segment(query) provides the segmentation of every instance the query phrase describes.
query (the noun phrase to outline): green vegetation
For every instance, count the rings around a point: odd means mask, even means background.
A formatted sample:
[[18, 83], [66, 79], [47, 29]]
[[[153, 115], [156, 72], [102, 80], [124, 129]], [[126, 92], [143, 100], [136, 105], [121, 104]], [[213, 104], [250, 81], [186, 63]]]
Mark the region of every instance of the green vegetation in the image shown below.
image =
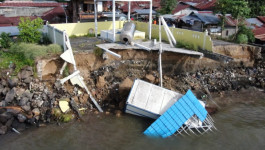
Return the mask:
[[175, 8], [177, 4], [177, 0], [161, 0], [160, 4], [161, 4], [162, 7], [161, 8], [159, 12], [159, 13], [164, 14], [171, 14], [174, 9]]
[[63, 71], [63, 76], [66, 77], [70, 75], [69, 67], [67, 65]]
[[176, 47], [178, 48], [182, 48], [190, 50], [198, 51], [198, 47], [194, 44], [189, 43], [184, 41], [178, 41]]
[[79, 37], [75, 35], [71, 35], [71, 36], [68, 37], [70, 38], [75, 38]]
[[18, 27], [19, 31], [19, 36], [22, 42], [31, 43], [39, 43], [41, 37], [41, 33], [42, 34], [40, 30], [43, 26], [43, 20], [40, 18], [35, 19], [31, 21], [29, 17], [25, 18], [21, 17], [20, 20]]
[[19, 43], [21, 44], [13, 44], [8, 51], [9, 52], [4, 52], [0, 51], [0, 69], [4, 69], [8, 68], [10, 64], [14, 63], [16, 67], [15, 70], [15, 74], [19, 72], [21, 68], [22, 68], [25, 66], [30, 66], [34, 67], [34, 59], [36, 59], [38, 57], [44, 57], [50, 54], [59, 54], [62, 52], [62, 48], [59, 45], [53, 44], [46, 46], [36, 45], [38, 44]]
[[95, 47], [93, 51], [94, 55], [95, 55], [99, 57], [101, 57], [103, 54], [103, 50], [101, 48], [97, 47], [96, 48]]
[[248, 39], [247, 35], [243, 34], [238, 34], [237, 37], [236, 42], [240, 44], [247, 44], [248, 40]]
[[34, 44], [24, 43], [18, 43], [20, 44], [15, 44], [12, 46], [11, 46], [9, 51], [12, 53], [20, 54], [24, 56], [27, 59], [36, 59], [38, 57], [43, 57], [48, 55], [49, 54], [59, 54], [62, 52], [62, 48], [58, 45], [56, 44], [51, 44], [47, 46]]
[[[238, 43], [242, 43], [242, 42], [239, 42], [243, 39], [245, 40], [246, 39], [246, 43], [250, 42], [251, 43], [255, 41], [255, 38], [253, 33], [251, 29], [246, 27], [245, 25], [241, 25], [240, 27], [239, 25], [239, 29], [238, 31], [236, 40]], [[243, 44], [244, 43], [245, 43], [244, 41]]]
[[[236, 33], [238, 30], [238, 25], [239, 25], [241, 20], [249, 15], [250, 11], [250, 9], [247, 2], [244, 0], [219, 0], [216, 4], [216, 6], [215, 11], [220, 13], [224, 16], [226, 14], [231, 14], [234, 19], [236, 19], [237, 24], [236, 25]], [[221, 19], [222, 29], [224, 26], [224, 17], [222, 17]]]
[[14, 73], [14, 75], [18, 73], [22, 67], [23, 68], [25, 66], [34, 66], [34, 60], [32, 59], [28, 59], [23, 56], [25, 55], [13, 53], [8, 52], [4, 52], [0, 51], [0, 69], [5, 69], [9, 68], [9, 65], [14, 64], [15, 64], [16, 67], [13, 73]]
[[3, 32], [2, 34], [1, 32], [0, 39], [0, 44], [2, 48], [9, 48], [10, 47], [12, 43], [12, 39], [10, 37], [10, 33], [7, 33]]
[[250, 17], [265, 16], [265, 1], [263, 0], [246, 0], [249, 4], [249, 6], [251, 10], [249, 16]]

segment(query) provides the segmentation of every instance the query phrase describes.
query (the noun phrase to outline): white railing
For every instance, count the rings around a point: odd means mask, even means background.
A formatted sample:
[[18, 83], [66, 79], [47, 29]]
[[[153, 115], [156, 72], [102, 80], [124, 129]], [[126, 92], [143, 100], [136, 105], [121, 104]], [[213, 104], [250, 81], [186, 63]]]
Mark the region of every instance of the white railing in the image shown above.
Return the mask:
[[60, 45], [64, 48], [64, 50], [66, 49], [65, 40], [65, 36], [66, 32], [65, 30], [63, 31], [59, 30], [54, 27], [50, 25], [47, 25], [47, 35], [49, 39], [50, 39], [52, 43]]

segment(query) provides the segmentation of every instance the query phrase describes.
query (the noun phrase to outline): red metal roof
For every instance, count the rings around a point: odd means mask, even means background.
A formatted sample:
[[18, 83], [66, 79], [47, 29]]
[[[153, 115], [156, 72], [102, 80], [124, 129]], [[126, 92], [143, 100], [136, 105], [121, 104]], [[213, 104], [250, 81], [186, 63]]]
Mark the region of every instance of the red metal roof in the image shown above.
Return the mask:
[[257, 18], [262, 22], [265, 24], [265, 16], [258, 16]]
[[174, 14], [189, 7], [191, 6], [189, 5], [187, 5], [179, 3], [172, 12]]
[[254, 34], [256, 39], [258, 39], [262, 41], [265, 41], [265, 27], [261, 27], [259, 28], [255, 28], [253, 31]]
[[20, 16], [16, 17], [7, 17], [10, 21], [10, 23], [11, 21], [13, 26], [18, 26], [18, 25], [20, 21], [20, 17], [26, 17], [31, 19], [29, 20], [33, 20], [37, 18], [37, 16]]
[[12, 26], [12, 23], [9, 19], [2, 15], [0, 15], [0, 26]]
[[8, 1], [6, 2], [0, 3], [0, 7], [56, 7], [61, 5], [60, 3], [54, 2], [40, 2], [24, 1]]
[[51, 23], [56, 23], [58, 22], [53, 22], [53, 18], [57, 16], [65, 16], [64, 9], [61, 7], [60, 6], [53, 8], [54, 9], [48, 11], [44, 13], [43, 14], [41, 18], [44, 20], [47, 20]]
[[212, 1], [205, 0], [201, 0], [203, 1], [198, 4], [199, 5], [193, 6], [200, 10], [213, 10], [214, 6], [215, 6], [216, 0], [210, 0]]
[[[131, 12], [134, 12], [135, 9], [149, 9], [150, 3], [148, 2], [131, 2]], [[152, 6], [157, 9], [161, 8], [160, 4], [160, 0], [153, 0]], [[124, 13], [127, 13], [128, 11], [128, 3], [125, 3], [121, 8]]]

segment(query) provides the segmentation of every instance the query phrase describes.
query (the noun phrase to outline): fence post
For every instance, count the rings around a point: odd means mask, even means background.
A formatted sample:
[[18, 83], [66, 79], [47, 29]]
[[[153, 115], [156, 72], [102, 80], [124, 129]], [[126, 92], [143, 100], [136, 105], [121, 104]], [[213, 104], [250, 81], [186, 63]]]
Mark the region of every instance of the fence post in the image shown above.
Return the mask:
[[63, 34], [63, 46], [65, 52], [66, 50], [66, 46], [65, 39], [66, 33], [65, 35], [66, 31], [64, 29]]
[[56, 40], [55, 31], [55, 27], [53, 27], [53, 43], [56, 44]]
[[204, 35], [203, 48], [203, 50], [205, 50], [205, 46], [206, 38], [208, 34], [207, 30], [205, 30]]

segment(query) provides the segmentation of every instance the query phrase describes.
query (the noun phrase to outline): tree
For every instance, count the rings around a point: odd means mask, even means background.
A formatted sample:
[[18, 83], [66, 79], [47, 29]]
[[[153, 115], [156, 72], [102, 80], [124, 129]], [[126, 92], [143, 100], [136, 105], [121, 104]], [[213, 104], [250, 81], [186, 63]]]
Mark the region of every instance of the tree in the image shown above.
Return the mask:
[[[243, 0], [218, 0], [218, 2], [216, 4], [216, 11], [217, 11], [222, 14], [222, 17], [226, 17], [225, 16], [225, 14], [231, 14], [234, 20], [235, 19], [236, 21], [236, 33], [238, 30], [239, 21], [244, 18], [248, 16], [250, 12], [250, 8], [248, 6], [248, 2], [247, 2]], [[223, 19], [221, 18], [223, 22], [223, 26], [224, 24], [224, 18]]]
[[249, 15], [250, 17], [265, 16], [265, 0], [246, 0], [249, 4], [249, 6], [251, 10]]
[[[214, 11], [215, 9], [215, 13], [218, 13], [222, 15], [220, 15], [221, 23], [220, 21], [221, 25], [221, 29], [222, 31], [224, 30], [225, 20], [225, 18], [226, 20], [225, 15], [229, 12], [227, 8], [226, 10], [226, 7], [232, 4], [230, 3], [233, 1], [229, 0], [218, 0], [217, 2]], [[221, 33], [222, 35], [222, 32]]]
[[232, 5], [231, 6], [227, 6], [231, 8], [231, 10], [230, 11], [233, 18], [236, 19], [236, 34], [238, 30], [239, 19], [242, 19], [248, 16], [250, 12], [250, 8], [248, 6], [248, 2], [247, 2], [243, 0], [233, 0], [232, 3]]
[[160, 4], [161, 4], [162, 7], [160, 11], [161, 14], [171, 14], [174, 9], [175, 8], [177, 4], [177, 0], [161, 0]]
[[21, 16], [20, 21], [18, 26], [19, 32], [19, 36], [22, 41], [28, 43], [38, 43], [40, 40], [41, 36], [41, 32], [40, 30], [43, 26], [43, 20], [40, 18], [35, 19], [31, 21], [29, 17], [26, 18], [22, 17]]

